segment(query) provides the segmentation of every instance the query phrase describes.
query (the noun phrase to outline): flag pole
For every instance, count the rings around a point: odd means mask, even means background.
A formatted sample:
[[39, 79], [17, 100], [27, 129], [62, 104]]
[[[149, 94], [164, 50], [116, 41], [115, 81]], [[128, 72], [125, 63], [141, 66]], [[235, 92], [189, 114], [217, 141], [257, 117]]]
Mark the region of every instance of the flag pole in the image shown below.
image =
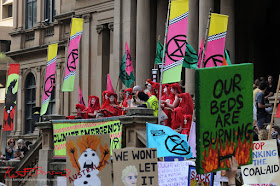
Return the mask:
[[167, 33], [169, 21], [170, 9], [171, 0], [169, 0], [168, 7], [167, 16], [166, 18], [165, 29], [164, 44], [162, 58], [161, 68], [160, 85], [159, 95], [158, 112], [158, 122], [160, 122], [160, 118], [161, 104], [162, 88], [163, 71], [163, 70], [165, 63], [165, 53], [166, 47]]
[[208, 36], [210, 23], [211, 15], [211, 9], [210, 7], [209, 14], [207, 24], [207, 25], [204, 38], [204, 46], [201, 57], [203, 58], [201, 58], [202, 62], [201, 68], [204, 68], [204, 58], [205, 52], [207, 45]]
[[276, 106], [278, 98], [279, 91], [280, 85], [280, 74], [278, 78], [278, 83], [275, 97], [274, 101], [273, 112], [272, 111], [270, 126], [268, 135], [268, 139], [272, 138], [271, 137], [271, 132], [274, 120], [274, 116], [276, 111]]

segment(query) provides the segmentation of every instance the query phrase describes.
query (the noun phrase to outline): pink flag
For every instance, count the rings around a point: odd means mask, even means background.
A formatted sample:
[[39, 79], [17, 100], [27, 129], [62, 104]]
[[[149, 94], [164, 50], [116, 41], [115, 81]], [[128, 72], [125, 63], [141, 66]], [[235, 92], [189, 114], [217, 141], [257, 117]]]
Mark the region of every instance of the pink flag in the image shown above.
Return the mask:
[[228, 16], [219, 14], [212, 13], [210, 23], [209, 34], [207, 42], [207, 46], [205, 56], [205, 60], [203, 60], [203, 67], [207, 67], [222, 66], [224, 53], [225, 48], [225, 44], [227, 29], [228, 20]]
[[201, 41], [198, 55], [198, 59], [197, 68], [201, 68], [202, 55], [204, 47], [203, 38], [201, 38]]
[[112, 84], [111, 79], [109, 74], [107, 74], [107, 91], [109, 91], [113, 93], [114, 92]]
[[131, 73], [132, 71], [133, 73], [133, 65], [131, 60], [131, 56], [128, 45], [127, 46], [127, 42], [126, 41], [125, 52], [125, 63], [126, 65], [125, 70], [126, 72], [130, 77]]
[[277, 110], [275, 116], [276, 118], [280, 118], [280, 104], [278, 104]]
[[85, 106], [86, 107], [83, 97], [82, 92], [80, 86], [79, 87], [79, 104], [81, 104]]

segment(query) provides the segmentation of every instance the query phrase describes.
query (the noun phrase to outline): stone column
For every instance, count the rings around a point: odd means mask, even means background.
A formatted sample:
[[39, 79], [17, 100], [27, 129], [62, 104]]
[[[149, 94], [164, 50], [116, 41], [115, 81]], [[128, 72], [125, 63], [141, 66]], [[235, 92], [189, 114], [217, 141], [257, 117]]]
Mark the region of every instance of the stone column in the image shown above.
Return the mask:
[[13, 0], [13, 29], [16, 30], [18, 26], [18, 0]]
[[210, 7], [213, 13], [214, 9], [214, 0], [199, 0], [199, 29], [198, 46], [200, 43], [201, 38], [203, 38], [204, 40], [207, 24], [209, 13], [209, 11]]
[[42, 102], [41, 95], [41, 91], [44, 87], [43, 86], [45, 85], [41, 85], [42, 76], [41, 75], [41, 66], [37, 67], [36, 68], [36, 107], [40, 107]]
[[[189, 7], [188, 24], [187, 37], [187, 41], [195, 50], [198, 53], [199, 44], [198, 39], [199, 41], [198, 34], [199, 28], [198, 24], [199, 12], [199, 0], [193, 0], [189, 1]], [[194, 74], [195, 70], [193, 69], [191, 69], [185, 68], [185, 91], [189, 93], [195, 93], [195, 79]]]
[[168, 1], [164, 0], [158, 0], [157, 3], [157, 15], [156, 28], [156, 32], [157, 40], [159, 37], [159, 41], [163, 44], [164, 41], [165, 31], [166, 18], [168, 9]]
[[229, 51], [230, 55], [231, 62], [234, 64], [235, 62], [235, 1], [233, 0], [221, 0], [221, 11], [220, 9], [221, 14], [224, 14], [229, 16], [228, 22], [228, 26], [226, 38], [225, 48]]
[[25, 3], [24, 5], [25, 1], [19, 0], [18, 1], [18, 8], [19, 6], [17, 14], [18, 14], [17, 20], [18, 19], [17, 23], [18, 21], [18, 30], [23, 30], [25, 22], [25, 10], [24, 12]]
[[15, 134], [16, 136], [24, 134], [23, 133], [23, 129], [22, 114], [22, 110], [23, 104], [22, 104], [24, 100], [22, 98], [22, 91], [24, 91], [23, 86], [24, 82], [23, 81], [22, 74], [23, 76], [23, 70], [21, 69], [20, 68], [19, 75], [18, 91], [17, 96], [17, 103], [16, 110], [17, 108], [16, 117], [16, 124], [15, 129], [16, 127]]
[[[80, 84], [81, 89], [83, 94], [83, 97], [86, 104], [88, 102], [88, 98], [90, 94], [89, 88], [90, 86], [90, 82], [89, 78], [90, 74], [90, 51], [91, 25], [91, 15], [90, 13], [88, 14], [83, 15], [84, 22], [83, 29], [83, 34], [81, 40], [80, 46], [80, 50], [79, 52], [81, 55], [79, 62], [79, 69], [80, 75], [79, 73], [80, 80], [76, 83]], [[79, 84], [77, 87], [78, 87], [79, 90]]]
[[137, 24], [136, 29], [137, 27], [136, 34], [136, 84], [144, 88], [145, 83], [148, 78], [149, 78], [151, 73], [150, 72], [150, 41], [150, 1], [148, 0], [138, 0], [137, 3]]
[[[113, 38], [113, 60], [114, 61], [110, 62], [110, 73], [112, 76], [111, 78], [117, 78], [119, 82], [118, 86], [116, 91], [118, 92], [120, 87], [122, 86], [122, 83], [120, 79], [118, 78], [121, 60], [122, 60], [122, 45], [121, 38], [122, 40], [121, 27], [121, 8], [122, 8], [121, 4], [121, 0], [115, 0], [114, 3], [114, 20], [113, 31], [111, 35], [113, 35], [112, 40]], [[114, 77], [116, 74], [118, 76], [116, 77]], [[112, 74], [111, 71], [115, 72]]]

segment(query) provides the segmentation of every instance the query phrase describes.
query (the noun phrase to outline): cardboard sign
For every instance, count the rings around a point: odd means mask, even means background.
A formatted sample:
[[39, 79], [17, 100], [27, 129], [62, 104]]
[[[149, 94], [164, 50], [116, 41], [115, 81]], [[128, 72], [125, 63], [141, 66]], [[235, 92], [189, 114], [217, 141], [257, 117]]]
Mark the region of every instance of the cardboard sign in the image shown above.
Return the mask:
[[241, 65], [224, 66], [220, 67], [204, 68], [196, 70], [195, 75], [196, 91], [195, 89], [196, 113], [196, 136], [197, 158], [197, 171], [199, 174], [222, 170], [229, 169], [229, 158], [235, 156], [240, 165], [246, 165], [252, 163], [252, 154], [253, 108], [252, 86], [253, 76], [253, 64], [239, 64]]
[[214, 178], [214, 174], [212, 173], [201, 174], [197, 174], [195, 166], [189, 165], [188, 178], [188, 186], [195, 186], [200, 185], [209, 186], [213, 186]]
[[154, 148], [131, 148], [127, 149], [113, 149], [113, 161], [114, 181], [114, 185], [120, 186], [123, 185], [127, 186], [134, 185], [140, 186], [141, 185], [146, 185], [151, 186], [158, 185], [158, 179], [157, 156], [157, 150]]
[[111, 172], [110, 147], [110, 140], [108, 135], [85, 135], [83, 136], [68, 136], [66, 146], [67, 150], [66, 163], [66, 168], [71, 170], [70, 174], [67, 178], [67, 185], [72, 185], [76, 186], [85, 185], [92, 183], [96, 186], [107, 185], [112, 185]]
[[196, 164], [192, 161], [179, 161], [175, 162], [158, 162], [158, 182], [159, 186], [174, 185], [187, 185], [188, 181], [188, 175], [189, 165], [194, 165]]
[[274, 140], [256, 141], [254, 142], [253, 147], [253, 164], [241, 167], [242, 174], [244, 182], [244, 184], [254, 185], [258, 184], [279, 185], [280, 183], [280, 173], [279, 160], [277, 146], [275, 138]]
[[[122, 125], [119, 120], [109, 121], [102, 121], [90, 122], [87, 120], [58, 120], [53, 122], [54, 150], [54, 158], [66, 158], [66, 136], [70, 136], [93, 135], [106, 134], [110, 137], [111, 147], [111, 155], [112, 153], [112, 149], [121, 148]], [[84, 122], [79, 122], [79, 121], [83, 121]], [[95, 120], [90, 120], [93, 121]]]

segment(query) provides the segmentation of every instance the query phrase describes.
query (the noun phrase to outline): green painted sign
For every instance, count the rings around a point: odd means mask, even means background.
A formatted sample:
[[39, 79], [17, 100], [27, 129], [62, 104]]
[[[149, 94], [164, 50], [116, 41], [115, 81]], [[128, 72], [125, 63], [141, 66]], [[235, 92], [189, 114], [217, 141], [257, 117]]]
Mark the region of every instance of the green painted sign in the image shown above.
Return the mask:
[[197, 158], [196, 165], [198, 174], [206, 173], [230, 168], [229, 159], [234, 155], [238, 161], [239, 165], [244, 165], [252, 163], [252, 148], [253, 112], [252, 84], [253, 80], [253, 64], [242, 64], [236, 65], [197, 69], [195, 73], [196, 95], [195, 94], [196, 112], [196, 138]]

